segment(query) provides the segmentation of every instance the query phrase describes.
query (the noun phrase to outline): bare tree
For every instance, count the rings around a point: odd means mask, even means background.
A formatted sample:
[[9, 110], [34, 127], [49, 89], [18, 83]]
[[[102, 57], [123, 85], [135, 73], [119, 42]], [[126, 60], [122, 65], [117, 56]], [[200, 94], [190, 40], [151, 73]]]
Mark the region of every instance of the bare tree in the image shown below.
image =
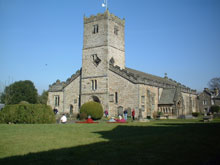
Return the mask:
[[208, 84], [209, 88], [213, 90], [215, 88], [216, 88], [220, 89], [220, 77], [215, 77], [217, 78], [212, 78], [209, 82]]

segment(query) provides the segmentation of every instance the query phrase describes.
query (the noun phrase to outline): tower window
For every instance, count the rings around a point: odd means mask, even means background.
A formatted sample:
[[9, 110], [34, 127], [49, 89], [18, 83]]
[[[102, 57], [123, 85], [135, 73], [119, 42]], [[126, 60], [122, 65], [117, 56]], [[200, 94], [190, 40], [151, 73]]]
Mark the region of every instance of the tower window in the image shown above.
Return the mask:
[[145, 96], [141, 96], [141, 103], [144, 104], [145, 102]]
[[115, 102], [117, 105], [118, 101], [118, 94], [119, 93], [115, 92]]
[[91, 80], [92, 84], [92, 90], [97, 90], [97, 80]]
[[117, 26], [115, 26], [114, 29], [114, 34], [117, 35], [118, 35], [118, 32], [119, 30]]
[[91, 55], [91, 56], [93, 60], [93, 62], [95, 66], [99, 66], [98, 65], [101, 61], [101, 59], [96, 55], [98, 54], [95, 54]]
[[95, 80], [95, 90], [97, 90], [97, 80]]
[[145, 111], [145, 105], [141, 105], [142, 112], [143, 111]]
[[94, 80], [91, 80], [92, 84], [92, 90], [94, 90]]
[[57, 96], [56, 94], [55, 99], [55, 106], [59, 106], [60, 99], [58, 94]]
[[94, 25], [93, 26], [93, 34], [94, 34], [98, 33], [99, 29], [99, 28], [98, 24]]

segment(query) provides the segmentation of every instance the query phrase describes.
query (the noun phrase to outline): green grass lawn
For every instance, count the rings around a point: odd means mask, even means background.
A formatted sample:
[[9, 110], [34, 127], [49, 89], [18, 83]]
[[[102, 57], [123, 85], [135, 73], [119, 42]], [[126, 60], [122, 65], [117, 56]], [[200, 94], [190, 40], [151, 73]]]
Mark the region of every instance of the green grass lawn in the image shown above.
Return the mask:
[[176, 164], [220, 164], [220, 120], [216, 120], [208, 123], [203, 123], [196, 120], [159, 120], [146, 123], [131, 122], [127, 124], [109, 124], [105, 123], [93, 124], [65, 124], [67, 125], [57, 124], [16, 125], [14, 124], [8, 125], [0, 124], [0, 164], [81, 164], [93, 165], [108, 164]]

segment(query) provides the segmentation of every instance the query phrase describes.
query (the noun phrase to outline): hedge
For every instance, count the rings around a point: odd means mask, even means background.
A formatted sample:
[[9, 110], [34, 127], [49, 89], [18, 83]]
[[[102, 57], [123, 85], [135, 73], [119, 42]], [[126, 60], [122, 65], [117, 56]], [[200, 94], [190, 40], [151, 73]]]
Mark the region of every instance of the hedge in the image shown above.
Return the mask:
[[16, 104], [14, 105], [6, 105], [0, 112], [0, 123], [18, 123], [35, 124], [40, 123], [38, 124], [47, 123], [55, 123], [55, 116], [50, 106], [39, 104]]
[[210, 108], [210, 112], [213, 113], [218, 113], [220, 110], [220, 106], [216, 105], [212, 105]]
[[194, 117], [198, 117], [199, 116], [199, 112], [192, 112], [192, 116]]
[[80, 114], [84, 113], [88, 116], [91, 116], [92, 119], [97, 120], [102, 118], [103, 116], [103, 109], [101, 104], [93, 101], [89, 101], [91, 102], [88, 102], [82, 105], [80, 109]]

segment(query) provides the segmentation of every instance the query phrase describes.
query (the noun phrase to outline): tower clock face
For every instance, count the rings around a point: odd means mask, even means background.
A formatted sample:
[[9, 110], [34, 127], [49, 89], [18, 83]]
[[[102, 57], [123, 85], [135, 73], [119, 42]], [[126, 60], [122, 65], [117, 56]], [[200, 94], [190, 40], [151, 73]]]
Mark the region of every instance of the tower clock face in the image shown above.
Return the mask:
[[91, 56], [93, 63], [96, 67], [100, 64], [101, 60], [97, 55], [98, 54], [95, 54], [91, 55]]

